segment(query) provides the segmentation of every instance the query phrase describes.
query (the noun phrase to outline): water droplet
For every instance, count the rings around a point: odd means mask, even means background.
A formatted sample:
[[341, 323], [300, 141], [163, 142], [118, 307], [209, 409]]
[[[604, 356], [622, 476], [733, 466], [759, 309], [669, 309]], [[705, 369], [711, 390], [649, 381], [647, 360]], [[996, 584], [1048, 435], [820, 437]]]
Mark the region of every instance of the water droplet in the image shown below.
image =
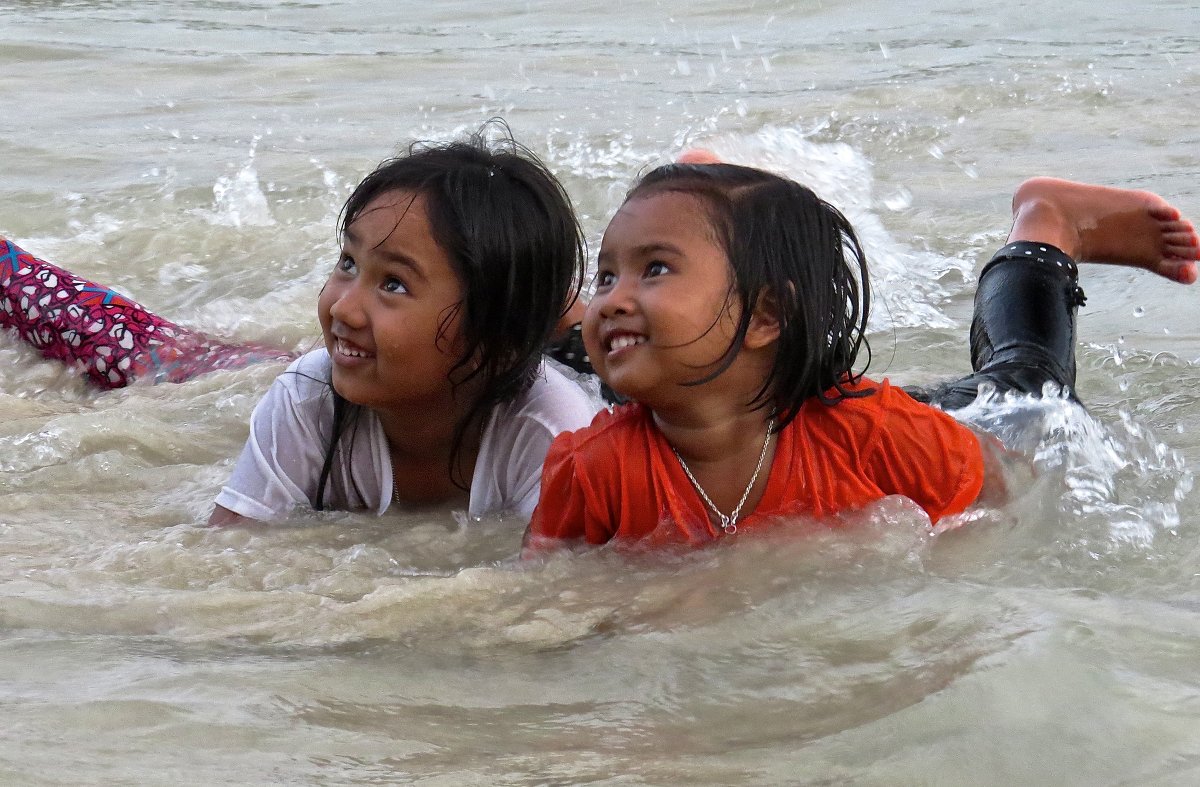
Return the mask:
[[901, 211], [910, 207], [912, 203], [912, 193], [904, 187], [900, 187], [890, 196], [883, 200], [884, 205], [890, 210], [895, 211]]

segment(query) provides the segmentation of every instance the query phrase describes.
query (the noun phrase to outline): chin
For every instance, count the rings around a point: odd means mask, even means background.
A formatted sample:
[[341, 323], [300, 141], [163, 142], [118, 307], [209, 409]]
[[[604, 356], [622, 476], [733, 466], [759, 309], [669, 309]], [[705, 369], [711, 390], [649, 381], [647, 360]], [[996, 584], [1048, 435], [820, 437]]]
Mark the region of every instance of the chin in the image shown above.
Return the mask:
[[652, 390], [646, 390], [644, 386], [638, 386], [635, 381], [623, 380], [619, 376], [615, 379], [611, 379], [603, 380], [611, 389], [622, 397], [627, 400], [636, 401], [645, 403], [648, 399], [653, 399]]
[[368, 406], [368, 404], [361, 395], [361, 391], [356, 391], [354, 386], [351, 382], [344, 379], [339, 379], [340, 376], [337, 368], [335, 366], [331, 378], [331, 386], [335, 392], [342, 398], [351, 403], [357, 405]]

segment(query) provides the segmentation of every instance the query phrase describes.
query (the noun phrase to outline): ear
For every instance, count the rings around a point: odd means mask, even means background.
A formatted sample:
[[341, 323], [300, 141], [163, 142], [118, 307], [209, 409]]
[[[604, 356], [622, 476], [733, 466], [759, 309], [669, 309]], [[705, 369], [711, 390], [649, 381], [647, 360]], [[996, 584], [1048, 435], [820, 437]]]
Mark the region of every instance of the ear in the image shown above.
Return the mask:
[[753, 310], [743, 345], [747, 349], [758, 349], [767, 347], [779, 339], [781, 328], [778, 300], [771, 291], [765, 289], [760, 293]]

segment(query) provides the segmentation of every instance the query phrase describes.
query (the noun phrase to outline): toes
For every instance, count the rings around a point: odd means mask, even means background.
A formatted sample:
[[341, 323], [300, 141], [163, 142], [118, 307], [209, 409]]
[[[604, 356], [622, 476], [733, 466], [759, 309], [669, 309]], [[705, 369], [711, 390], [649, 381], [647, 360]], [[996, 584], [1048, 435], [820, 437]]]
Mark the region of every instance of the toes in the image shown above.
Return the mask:
[[1151, 206], [1149, 210], [1150, 215], [1157, 220], [1169, 222], [1175, 222], [1180, 220], [1182, 215], [1178, 209], [1167, 203], [1162, 203], [1164, 204]]
[[1193, 235], [1197, 234], [1191, 222], [1186, 220], [1180, 220], [1175, 220], [1162, 222], [1161, 227], [1161, 231], [1165, 234]]
[[1163, 256], [1170, 258], [1191, 259], [1196, 259], [1200, 258], [1200, 246], [1194, 243], [1189, 242], [1187, 238], [1165, 238], [1162, 246], [1163, 250]]
[[1159, 265], [1156, 272], [1168, 279], [1184, 284], [1193, 284], [1197, 279], [1197, 266], [1194, 259], [1165, 259]]

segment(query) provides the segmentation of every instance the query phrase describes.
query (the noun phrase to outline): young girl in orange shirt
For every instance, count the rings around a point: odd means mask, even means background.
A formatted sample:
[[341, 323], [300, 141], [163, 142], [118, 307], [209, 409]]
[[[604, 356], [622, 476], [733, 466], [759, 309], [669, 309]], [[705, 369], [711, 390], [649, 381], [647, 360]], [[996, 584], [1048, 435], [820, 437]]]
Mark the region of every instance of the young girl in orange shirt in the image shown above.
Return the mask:
[[1200, 238], [1178, 211], [1154, 194], [1041, 178], [1026, 181], [1014, 194], [1012, 234], [980, 274], [971, 338], [973, 375], [930, 392], [911, 392], [867, 379], [856, 365], [866, 344], [870, 298], [866, 259], [853, 229], [841, 213], [799, 183], [759, 170], [696, 158], [652, 171], [634, 188], [607, 228], [599, 255], [595, 292], [581, 326], [588, 353], [600, 378], [631, 403], [598, 415], [589, 427], [555, 438], [543, 472], [541, 499], [526, 536], [526, 550], [568, 541], [709, 542], [787, 515], [823, 517], [895, 494], [909, 497], [935, 522], [1003, 489], [997, 473], [984, 471], [994, 438], [975, 434], [943, 412], [974, 401], [980, 386], [1041, 396], [1047, 383], [1073, 398], [1075, 311], [1083, 301], [1075, 259], [1140, 267], [1184, 284], [1195, 281]]

